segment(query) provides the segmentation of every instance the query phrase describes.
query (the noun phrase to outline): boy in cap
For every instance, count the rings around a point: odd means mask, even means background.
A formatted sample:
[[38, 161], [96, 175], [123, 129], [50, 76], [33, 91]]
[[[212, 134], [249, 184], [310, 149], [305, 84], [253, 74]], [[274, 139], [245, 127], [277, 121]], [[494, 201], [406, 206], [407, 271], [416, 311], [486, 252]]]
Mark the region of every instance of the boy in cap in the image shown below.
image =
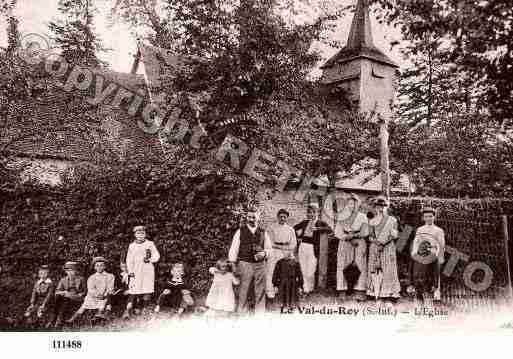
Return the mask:
[[286, 223], [290, 213], [284, 209], [280, 209], [277, 214], [277, 223], [273, 224], [269, 230], [269, 237], [271, 242], [272, 248], [270, 255], [267, 262], [266, 275], [266, 291], [268, 298], [275, 298], [275, 289], [273, 283], [273, 275], [275, 267], [278, 261], [289, 256], [295, 252], [297, 244], [296, 235], [293, 227]]
[[78, 267], [78, 263], [69, 261], [64, 264], [64, 271], [66, 272], [66, 276], [61, 279], [56, 287], [55, 296], [55, 314], [56, 318], [55, 325], [56, 328], [60, 327], [63, 323], [64, 317], [73, 313], [79, 308], [86, 291], [85, 279], [81, 276], [77, 274]]
[[159, 252], [153, 242], [146, 239], [146, 230], [145, 226], [135, 226], [133, 229], [135, 240], [129, 245], [126, 259], [126, 263], [130, 279], [129, 288], [129, 298], [123, 318], [129, 318], [135, 300], [142, 298], [143, 302], [143, 308], [147, 306], [154, 292], [155, 272], [154, 265], [160, 258]]
[[95, 257], [92, 262], [95, 272], [95, 273], [90, 276], [87, 281], [87, 294], [81, 307], [76, 312], [67, 322], [72, 323], [87, 310], [97, 310], [97, 317], [105, 319], [104, 312], [105, 310], [109, 310], [110, 305], [108, 305], [109, 298], [112, 294], [114, 290], [114, 275], [105, 271], [106, 261], [105, 257]]
[[433, 293], [435, 300], [440, 300], [440, 268], [444, 261], [445, 239], [444, 230], [434, 224], [436, 212], [432, 207], [424, 207], [421, 212], [423, 220], [425, 224], [417, 229], [412, 245], [411, 253], [413, 260], [413, 282], [418, 298], [422, 300], [428, 294]]
[[34, 285], [31, 297], [30, 304], [25, 313], [25, 316], [29, 325], [35, 324], [37, 326], [43, 322], [50, 312], [50, 308], [55, 289], [55, 286], [53, 282], [49, 277], [49, 265], [40, 265], [38, 272], [38, 278]]

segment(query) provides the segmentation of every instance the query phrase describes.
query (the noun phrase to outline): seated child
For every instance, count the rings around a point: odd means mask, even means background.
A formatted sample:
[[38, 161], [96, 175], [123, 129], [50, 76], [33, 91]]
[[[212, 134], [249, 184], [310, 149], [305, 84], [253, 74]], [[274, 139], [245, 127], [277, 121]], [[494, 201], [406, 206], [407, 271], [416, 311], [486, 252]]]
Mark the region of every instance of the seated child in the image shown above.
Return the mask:
[[235, 311], [235, 297], [233, 289], [233, 285], [239, 285], [239, 280], [234, 275], [227, 259], [217, 260], [216, 267], [210, 267], [209, 272], [214, 276], [213, 281], [205, 303], [209, 309], [206, 315], [222, 315], [220, 316], [228, 315]]
[[164, 289], [159, 297], [158, 296], [157, 304], [154, 310], [157, 314], [160, 311], [162, 307], [169, 307], [174, 310], [176, 310], [178, 315], [181, 315], [188, 307], [193, 305], [194, 301], [191, 295], [188, 284], [184, 277], [185, 277], [184, 264], [179, 262], [173, 264], [170, 271], [171, 277], [165, 282]]
[[129, 293], [129, 283], [130, 279], [126, 264], [122, 262], [120, 265], [120, 271], [119, 275], [115, 276], [114, 287], [114, 292], [109, 298], [113, 314], [121, 314], [127, 304]]
[[277, 263], [272, 278], [273, 286], [278, 288], [278, 297], [281, 301], [282, 308], [292, 308], [298, 304], [298, 300], [299, 292], [303, 285], [303, 280], [299, 262], [295, 259], [293, 254], [289, 253], [287, 257], [280, 259]]
[[72, 323], [87, 310], [97, 310], [96, 316], [100, 318], [106, 319], [104, 314], [105, 310], [110, 310], [110, 304], [108, 304], [109, 296], [114, 292], [114, 275], [105, 271], [106, 258], [101, 257], [95, 257], [92, 263], [95, 270], [95, 273], [90, 276], [87, 281], [87, 294], [81, 307], [76, 312], [67, 322]]
[[29, 306], [26, 310], [25, 315], [24, 315], [29, 325], [34, 325], [37, 327], [44, 323], [45, 319], [48, 322], [49, 316], [55, 288], [53, 281], [49, 277], [49, 268], [46, 264], [39, 267], [38, 274], [38, 278], [34, 285]]
[[55, 325], [56, 329], [62, 325], [65, 317], [75, 312], [80, 306], [86, 291], [85, 279], [81, 276], [77, 274], [78, 263], [74, 262], [65, 262], [64, 269], [67, 275], [61, 279], [56, 287], [55, 296], [55, 311], [54, 315], [56, 318]]

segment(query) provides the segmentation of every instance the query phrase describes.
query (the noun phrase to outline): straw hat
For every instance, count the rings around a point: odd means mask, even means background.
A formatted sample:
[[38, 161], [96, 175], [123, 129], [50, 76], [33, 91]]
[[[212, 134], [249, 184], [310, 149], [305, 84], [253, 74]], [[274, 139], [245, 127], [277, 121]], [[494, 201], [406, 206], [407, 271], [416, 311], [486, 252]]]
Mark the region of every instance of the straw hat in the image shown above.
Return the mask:
[[101, 262], [106, 263], [108, 262], [104, 257], [100, 256], [97, 256], [99, 257], [94, 257], [92, 261], [92, 265], [93, 267], [96, 263]]
[[76, 270], [78, 267], [78, 263], [73, 261], [67, 261], [64, 265], [63, 267], [65, 270], [70, 269]]
[[134, 233], [140, 231], [145, 231], [146, 229], [147, 228], [143, 225], [137, 225], [139, 226], [135, 226], [133, 229], [133, 231]]
[[422, 214], [428, 213], [432, 213], [434, 216], [436, 213], [435, 208], [427, 206], [429, 207], [426, 207], [422, 208], [421, 213]]

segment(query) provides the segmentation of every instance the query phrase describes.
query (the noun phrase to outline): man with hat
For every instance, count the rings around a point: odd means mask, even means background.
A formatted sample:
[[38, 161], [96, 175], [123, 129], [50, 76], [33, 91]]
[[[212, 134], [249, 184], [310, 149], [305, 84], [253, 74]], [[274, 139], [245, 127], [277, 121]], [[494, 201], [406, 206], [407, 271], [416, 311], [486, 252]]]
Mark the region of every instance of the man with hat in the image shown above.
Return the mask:
[[[345, 199], [343, 208], [335, 212], [330, 209], [334, 207], [329, 204], [330, 199], [326, 200], [325, 212], [330, 218], [334, 218], [334, 236], [339, 239], [337, 258], [337, 291], [339, 291], [339, 297], [343, 300], [347, 299], [347, 294], [348, 290], [353, 290], [358, 301], [362, 301], [366, 299], [367, 282], [367, 245], [366, 240], [369, 234], [368, 227], [368, 220], [366, 215], [359, 211], [360, 203], [359, 197], [355, 194], [351, 194]], [[353, 263], [360, 272], [354, 283], [348, 283], [348, 279], [345, 274], [348, 267]], [[350, 289], [349, 285], [354, 285]], [[336, 200], [333, 197], [332, 201]]]
[[248, 295], [250, 286], [253, 281], [254, 287], [255, 312], [260, 313], [265, 312], [266, 306], [265, 290], [266, 290], [266, 270], [265, 260], [270, 256], [272, 246], [268, 235], [263, 228], [258, 225], [258, 216], [255, 208], [250, 208], [246, 214], [246, 223], [239, 228], [234, 234], [228, 255], [229, 261], [234, 264], [237, 263], [235, 272], [239, 275], [240, 280], [238, 304], [238, 312], [244, 313], [249, 311], [248, 300]]
[[421, 211], [422, 217], [425, 224], [417, 229], [412, 245], [411, 253], [413, 261], [413, 282], [418, 298], [422, 300], [428, 294], [433, 294], [435, 300], [440, 300], [440, 268], [444, 262], [445, 240], [444, 230], [434, 224], [436, 213], [432, 207], [424, 207]]
[[155, 245], [152, 241], [146, 239], [146, 227], [141, 225], [133, 228], [135, 240], [129, 245], [126, 258], [126, 264], [130, 278], [129, 287], [129, 298], [124, 316], [126, 318], [130, 316], [135, 301], [142, 298], [143, 302], [143, 307], [147, 307], [148, 304], [154, 291], [155, 273], [154, 264], [160, 259], [160, 255]]
[[306, 210], [306, 219], [295, 225], [294, 228], [299, 245], [298, 252], [298, 258], [303, 278], [303, 293], [307, 296], [312, 292], [315, 286], [315, 274], [317, 270], [317, 260], [319, 253], [320, 239], [320, 235], [331, 231], [330, 226], [325, 222], [319, 219], [318, 215], [319, 209], [319, 205], [316, 203], [308, 203]]
[[95, 271], [95, 273], [90, 276], [87, 281], [87, 294], [81, 307], [67, 322], [71, 323], [83, 314], [87, 310], [97, 310], [97, 317], [103, 318], [105, 319], [104, 311], [109, 308], [107, 306], [109, 298], [112, 294], [114, 290], [114, 275], [105, 271], [106, 262], [108, 261], [102, 256], [93, 258], [92, 265]]
[[289, 216], [289, 212], [282, 208], [277, 213], [277, 217], [278, 221], [271, 226], [269, 230], [269, 236], [272, 247], [270, 255], [267, 262], [266, 277], [267, 295], [270, 299], [275, 297], [275, 289], [272, 282], [274, 270], [278, 261], [283, 258], [287, 257], [295, 252], [297, 244], [296, 235], [294, 229], [287, 222]]
[[384, 196], [378, 196], [374, 201], [373, 205], [374, 217], [369, 220], [369, 239], [368, 276], [368, 295], [395, 302], [400, 296], [400, 284], [398, 274], [396, 248], [394, 240], [398, 238], [398, 224], [396, 219], [392, 216], [388, 215], [386, 208], [388, 203]]
[[60, 327], [63, 323], [65, 316], [71, 315], [73, 313], [79, 308], [86, 292], [86, 287], [85, 280], [82, 276], [78, 275], [78, 262], [69, 261], [64, 264], [64, 269], [66, 276], [61, 279], [56, 287], [55, 296], [55, 314], [56, 318], [55, 325], [56, 328]]

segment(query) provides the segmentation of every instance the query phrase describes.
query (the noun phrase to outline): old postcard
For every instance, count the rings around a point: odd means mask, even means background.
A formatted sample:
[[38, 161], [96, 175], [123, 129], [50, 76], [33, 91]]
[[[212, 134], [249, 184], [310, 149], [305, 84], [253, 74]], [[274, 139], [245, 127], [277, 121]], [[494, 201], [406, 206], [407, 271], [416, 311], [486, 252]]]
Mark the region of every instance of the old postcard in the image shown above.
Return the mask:
[[[166, 347], [178, 355], [178, 345], [204, 333], [204, 350], [219, 345], [251, 355], [260, 335], [283, 338], [338, 342], [330, 333], [349, 333], [362, 339], [374, 333], [415, 335], [491, 331], [503, 336], [513, 329], [511, 262], [513, 227], [513, 10], [510, 0], [455, 1], [447, 0], [0, 0], [0, 330], [8, 346], [13, 332], [22, 344], [33, 338], [31, 349], [48, 353], [122, 352], [131, 356], [146, 347]], [[339, 345], [352, 346], [349, 339]]]

